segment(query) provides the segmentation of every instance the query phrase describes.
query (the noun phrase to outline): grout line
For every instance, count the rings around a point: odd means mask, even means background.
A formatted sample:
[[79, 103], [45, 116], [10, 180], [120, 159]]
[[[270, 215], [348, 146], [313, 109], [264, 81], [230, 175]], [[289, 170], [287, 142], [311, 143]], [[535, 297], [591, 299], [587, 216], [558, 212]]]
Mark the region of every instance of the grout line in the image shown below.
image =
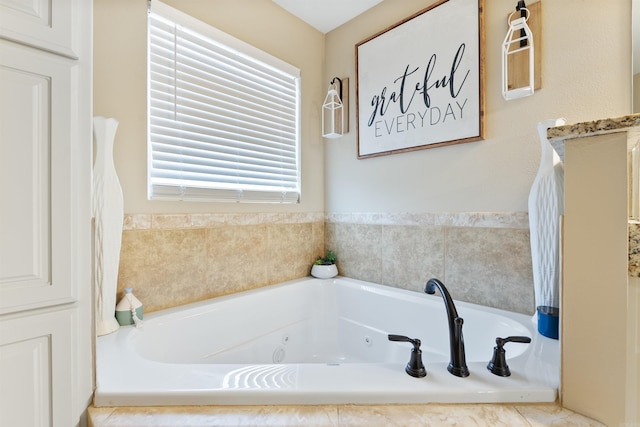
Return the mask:
[[[530, 421], [526, 416], [526, 415], [521, 412], [518, 408], [518, 407], [514, 405], [515, 406], [511, 406], [515, 411], [523, 420], [526, 426], [530, 427], [534, 427], [530, 422]], [[554, 418], [554, 424], [556, 420]]]
[[447, 267], [448, 251], [447, 253], [448, 246], [447, 242], [448, 242], [448, 227], [444, 226], [442, 231], [443, 233], [443, 280], [442, 278], [443, 283], [448, 283], [447, 280]]

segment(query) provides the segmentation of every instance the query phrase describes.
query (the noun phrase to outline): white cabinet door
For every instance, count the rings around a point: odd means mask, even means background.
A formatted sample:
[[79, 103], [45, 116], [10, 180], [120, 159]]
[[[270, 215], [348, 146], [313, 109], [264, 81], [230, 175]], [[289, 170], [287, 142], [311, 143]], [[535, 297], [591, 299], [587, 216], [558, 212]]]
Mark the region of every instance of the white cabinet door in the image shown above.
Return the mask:
[[73, 30], [72, 23], [78, 6], [75, 0], [0, 0], [0, 37], [54, 52], [73, 58], [77, 58], [76, 41], [73, 37]]
[[76, 358], [69, 356], [69, 348], [72, 348], [72, 322], [74, 318], [73, 309], [2, 320], [0, 322], [0, 425], [10, 427], [36, 427], [69, 426], [76, 425], [73, 421], [72, 406], [67, 402], [73, 391], [72, 377], [71, 373]]
[[91, 56], [92, 0], [0, 0], [0, 427], [65, 427], [86, 425], [85, 411], [91, 400], [93, 385], [92, 348], [90, 202], [91, 168]]
[[70, 219], [71, 203], [71, 115], [72, 73], [74, 61], [34, 49], [0, 40], [0, 202], [2, 207], [0, 211], [0, 314], [51, 305], [74, 302], [74, 292], [72, 288], [70, 240], [72, 236]]

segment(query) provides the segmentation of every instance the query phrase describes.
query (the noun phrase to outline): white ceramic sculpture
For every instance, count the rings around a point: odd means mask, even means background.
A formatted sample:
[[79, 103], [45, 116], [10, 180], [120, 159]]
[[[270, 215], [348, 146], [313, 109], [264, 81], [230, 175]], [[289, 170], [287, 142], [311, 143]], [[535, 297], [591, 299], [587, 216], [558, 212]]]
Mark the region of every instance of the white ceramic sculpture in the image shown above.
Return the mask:
[[118, 329], [119, 325], [115, 317], [116, 295], [123, 222], [123, 193], [115, 169], [113, 157], [113, 147], [118, 121], [112, 118], [94, 117], [95, 159], [93, 173], [93, 215], [95, 219], [94, 230], [94, 237], [95, 251], [94, 257], [96, 292], [96, 331], [98, 336], [108, 334]]
[[[559, 247], [560, 225], [560, 217], [564, 212], [564, 171], [562, 161], [547, 139], [547, 128], [566, 124], [564, 119], [548, 120], [538, 123], [537, 129], [541, 146], [541, 158], [539, 168], [531, 188], [528, 201], [532, 263], [536, 307], [541, 306], [559, 307], [559, 270], [560, 256]], [[534, 320], [538, 318], [534, 314]]]

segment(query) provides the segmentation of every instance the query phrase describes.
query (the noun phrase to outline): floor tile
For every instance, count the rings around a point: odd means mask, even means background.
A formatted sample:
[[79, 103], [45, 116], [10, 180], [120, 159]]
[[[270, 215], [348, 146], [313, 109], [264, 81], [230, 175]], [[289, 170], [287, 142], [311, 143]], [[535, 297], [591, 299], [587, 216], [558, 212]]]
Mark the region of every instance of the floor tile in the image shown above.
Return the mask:
[[339, 408], [340, 426], [390, 426], [397, 427], [401, 426], [458, 427], [479, 427], [483, 426], [502, 427], [530, 427], [525, 418], [513, 407], [501, 405], [406, 405], [371, 407], [362, 406]]
[[554, 404], [511, 405], [507, 404], [431, 404], [427, 405], [331, 405], [309, 406], [205, 406], [89, 408], [90, 427], [208, 427], [217, 426], [346, 427], [400, 427], [404, 426], [459, 427], [602, 427], [602, 424]]
[[545, 406], [541, 405], [516, 405], [515, 407], [529, 422], [532, 427], [605, 427], [605, 425], [587, 417], [581, 415], [569, 410], [556, 405], [549, 405]]

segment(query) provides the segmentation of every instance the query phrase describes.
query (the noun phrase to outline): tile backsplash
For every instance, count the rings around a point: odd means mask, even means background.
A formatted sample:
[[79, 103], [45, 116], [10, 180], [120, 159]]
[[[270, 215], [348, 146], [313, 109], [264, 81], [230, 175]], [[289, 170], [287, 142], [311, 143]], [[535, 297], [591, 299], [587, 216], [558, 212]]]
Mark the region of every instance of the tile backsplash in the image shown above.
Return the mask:
[[305, 214], [278, 215], [263, 214], [161, 215], [125, 215], [118, 285], [118, 299], [123, 295], [125, 287], [132, 287], [135, 294], [144, 304], [145, 312], [149, 312], [290, 280], [308, 275], [313, 261], [323, 251], [324, 229], [323, 214]]
[[325, 226], [325, 246], [337, 251], [339, 274], [349, 277], [416, 291], [423, 292], [426, 281], [433, 277], [441, 279], [455, 299], [527, 314], [534, 313], [534, 295], [528, 221], [527, 213], [460, 213], [456, 214], [407, 214], [381, 215], [357, 214], [328, 216]]
[[327, 249], [333, 249], [337, 254], [340, 274], [349, 277], [422, 292], [425, 282], [432, 277], [442, 279], [455, 299], [531, 314], [534, 308], [528, 221], [526, 213], [454, 213], [394, 214], [342, 213], [338, 214], [308, 213], [279, 214], [261, 213], [257, 214], [187, 214], [183, 215], [129, 214], [125, 216], [118, 283], [118, 299], [123, 295], [125, 287], [132, 287], [148, 312], [307, 276], [313, 261]]

